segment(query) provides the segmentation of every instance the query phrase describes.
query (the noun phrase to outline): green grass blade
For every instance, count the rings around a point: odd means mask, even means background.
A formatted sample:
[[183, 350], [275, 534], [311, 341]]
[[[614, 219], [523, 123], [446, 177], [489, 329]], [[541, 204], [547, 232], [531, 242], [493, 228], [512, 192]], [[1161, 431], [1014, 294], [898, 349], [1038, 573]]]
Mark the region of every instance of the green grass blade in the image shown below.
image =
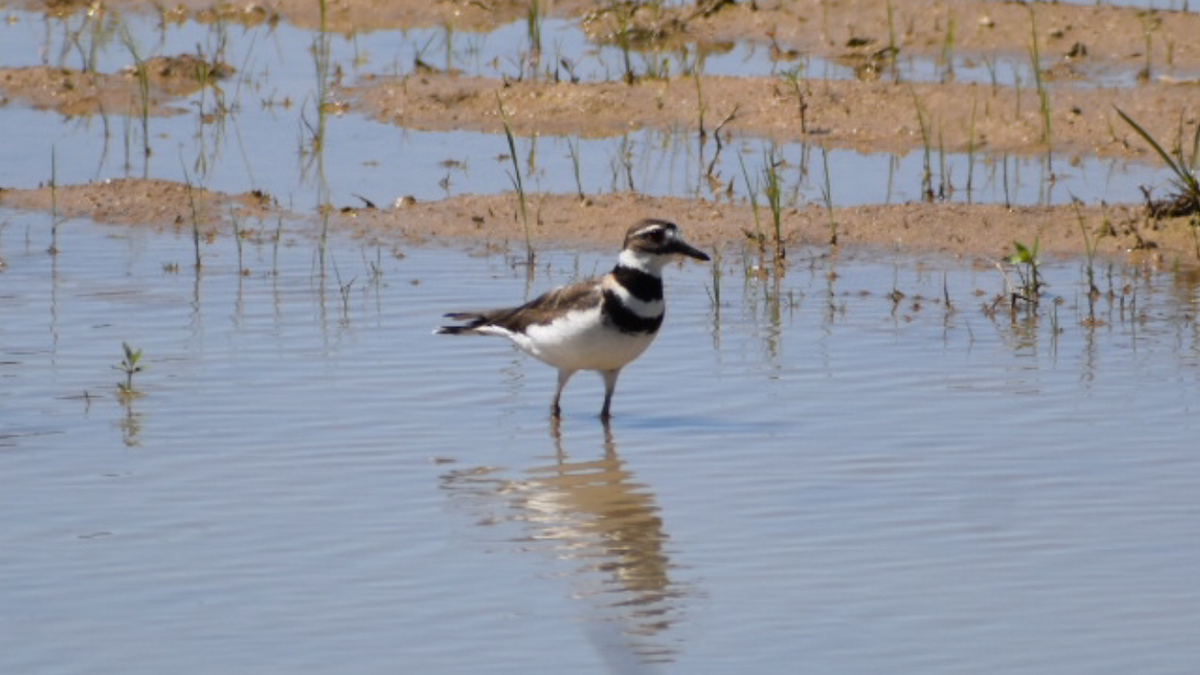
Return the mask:
[[1196, 178], [1190, 174], [1186, 167], [1182, 166], [1142, 127], [1119, 108], [1113, 106], [1120, 117], [1128, 124], [1154, 149], [1167, 165], [1179, 178], [1189, 191], [1194, 193], [1200, 191]]

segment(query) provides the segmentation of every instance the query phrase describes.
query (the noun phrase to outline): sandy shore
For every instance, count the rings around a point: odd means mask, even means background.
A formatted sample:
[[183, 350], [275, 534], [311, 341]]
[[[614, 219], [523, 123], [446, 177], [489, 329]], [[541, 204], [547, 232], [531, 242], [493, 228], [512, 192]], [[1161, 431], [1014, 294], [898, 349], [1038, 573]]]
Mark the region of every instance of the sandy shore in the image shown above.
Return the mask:
[[[924, 251], [997, 259], [1011, 252], [1013, 239], [1029, 244], [1039, 240], [1041, 251], [1051, 255], [1079, 255], [1085, 250], [1084, 231], [1100, 255], [1120, 255], [1136, 251], [1169, 261], [1196, 261], [1196, 242], [1185, 218], [1148, 220], [1139, 206], [1040, 207], [911, 203], [834, 209], [832, 229], [827, 211], [817, 205], [783, 211], [781, 232], [785, 246], [827, 246], [834, 232], [840, 246], [869, 245], [918, 253]], [[749, 205], [620, 193], [588, 197], [584, 202], [572, 195], [528, 195], [529, 237], [534, 246], [579, 246], [607, 249], [617, 245], [627, 225], [643, 217], [667, 217], [685, 229], [689, 238], [706, 247], [757, 246], [760, 239], [769, 252], [776, 239], [770, 213], [761, 207], [757, 219]], [[229, 209], [248, 228], [248, 223], [300, 218], [305, 215], [282, 212], [268, 195], [253, 193], [229, 195], [156, 180], [129, 179], [57, 188], [57, 210], [62, 218], [85, 217], [112, 224], [190, 228], [193, 221], [192, 203], [197, 204], [196, 221], [205, 234], [230, 233]], [[430, 202], [408, 201], [389, 208], [342, 208], [329, 211], [330, 224], [365, 237], [395, 238], [410, 243], [460, 244], [468, 241], [523, 252], [527, 235], [514, 194], [468, 195]], [[45, 211], [52, 207], [49, 187], [27, 190], [0, 190], [0, 206]]]

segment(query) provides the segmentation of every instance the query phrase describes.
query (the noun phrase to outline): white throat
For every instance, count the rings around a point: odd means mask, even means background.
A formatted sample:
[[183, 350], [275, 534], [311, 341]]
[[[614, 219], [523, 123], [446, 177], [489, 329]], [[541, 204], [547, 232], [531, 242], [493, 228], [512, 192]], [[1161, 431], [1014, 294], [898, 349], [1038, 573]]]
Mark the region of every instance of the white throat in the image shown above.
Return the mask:
[[667, 260], [668, 256], [659, 255], [635, 250], [625, 249], [619, 254], [618, 263], [621, 266], [638, 270], [661, 278], [662, 269]]

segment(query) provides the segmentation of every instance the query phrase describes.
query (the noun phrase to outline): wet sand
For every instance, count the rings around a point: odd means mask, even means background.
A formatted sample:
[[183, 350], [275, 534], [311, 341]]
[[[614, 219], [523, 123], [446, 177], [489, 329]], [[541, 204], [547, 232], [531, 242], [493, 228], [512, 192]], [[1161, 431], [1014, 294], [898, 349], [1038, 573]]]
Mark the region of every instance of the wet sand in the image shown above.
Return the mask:
[[[471, 129], [500, 134], [503, 128], [497, 100], [502, 101], [515, 134], [610, 136], [644, 128], [699, 130], [701, 106], [709, 133], [731, 115], [721, 133], [808, 142], [829, 147], [847, 147], [870, 152], [895, 152], [921, 148], [927, 141], [936, 152], [939, 142], [945, 150], [1036, 154], [1051, 151], [1149, 159], [1151, 151], [1117, 115], [1117, 107], [1138, 121], [1156, 138], [1176, 138], [1180, 116], [1191, 121], [1200, 110], [1200, 87], [1151, 85], [1129, 90], [1057, 89], [1051, 95], [1051, 142], [1043, 142], [1043, 120], [1036, 95], [1027, 90], [1019, 97], [1014, 89], [975, 85], [840, 81], [807, 81], [800, 97], [779, 78], [703, 77], [700, 96], [693, 78], [641, 80], [631, 85], [617, 82], [590, 84], [513, 82], [440, 74], [426, 74], [404, 78], [384, 78], [341, 90], [355, 108], [397, 126], [427, 130]], [[923, 136], [917, 105], [927, 127]], [[798, 111], [801, 104], [806, 106], [804, 121]]]
[[184, 54], [170, 57], [153, 57], [145, 60], [140, 67], [131, 66], [118, 73], [102, 73], [77, 69], [40, 66], [21, 68], [0, 68], [0, 94], [37, 109], [51, 109], [67, 117], [112, 114], [135, 117], [144, 113], [150, 116], [163, 116], [187, 113], [183, 98], [196, 92], [209, 84], [232, 74], [234, 69], [226, 64], [210, 64], [194, 56]]
[[[1036, 240], [1046, 255], [1079, 255], [1085, 251], [1083, 231], [1094, 241], [1097, 254], [1110, 255], [1140, 252], [1168, 261], [1195, 261], [1195, 239], [1185, 219], [1149, 220], [1140, 206], [1079, 207], [1015, 207], [937, 203], [835, 208], [833, 214], [839, 246], [859, 245], [997, 258], [1012, 252], [1013, 239], [1030, 244]], [[756, 250], [760, 238], [769, 254], [775, 243], [770, 211], [760, 206], [757, 222], [753, 210], [745, 204], [616, 193], [588, 197], [583, 201], [572, 195], [528, 195], [529, 237], [534, 246], [566, 245], [608, 249], [616, 246], [628, 225], [642, 217], [670, 218], [685, 228], [689, 238], [707, 247], [743, 245]], [[78, 186], [60, 186], [55, 196], [60, 217], [88, 217], [101, 222], [125, 225], [192, 227], [194, 202], [197, 206], [195, 221], [205, 233], [231, 232], [230, 212], [241, 221], [304, 217], [300, 214], [281, 212], [268, 194], [252, 193], [229, 195], [157, 180], [128, 179]], [[331, 224], [367, 237], [398, 238], [409, 243], [480, 244], [523, 253], [526, 234], [515, 193], [495, 195], [469, 195], [428, 202], [405, 200], [386, 208], [341, 207], [327, 213]], [[827, 210], [815, 204], [782, 212], [781, 229], [785, 247], [828, 246], [832, 231]], [[46, 188], [0, 191], [0, 206], [50, 211], [52, 190]]]

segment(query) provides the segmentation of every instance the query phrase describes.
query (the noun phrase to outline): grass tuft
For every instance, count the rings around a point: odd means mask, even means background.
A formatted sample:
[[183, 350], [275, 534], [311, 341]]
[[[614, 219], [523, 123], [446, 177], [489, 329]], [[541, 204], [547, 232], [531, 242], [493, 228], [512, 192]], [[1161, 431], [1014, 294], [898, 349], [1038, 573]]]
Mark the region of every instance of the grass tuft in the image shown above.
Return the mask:
[[782, 197], [783, 189], [778, 170], [780, 163], [776, 161], [773, 149], [764, 156], [764, 164], [763, 173], [765, 181], [764, 194], [771, 212], [775, 238], [775, 261], [778, 265], [785, 259], [786, 253], [783, 242], [781, 221], [782, 217]]
[[1168, 151], [1138, 123], [1119, 108], [1114, 107], [1119, 116], [1156, 152], [1175, 176], [1174, 183], [1179, 193], [1174, 199], [1156, 204], [1152, 203], [1147, 206], [1152, 217], [1160, 217], [1165, 215], [1178, 216], [1200, 213], [1200, 182], [1196, 175], [1197, 162], [1200, 161], [1200, 124], [1197, 125], [1193, 138], [1190, 159], [1185, 153], [1181, 145], [1175, 149], [1174, 155]]

